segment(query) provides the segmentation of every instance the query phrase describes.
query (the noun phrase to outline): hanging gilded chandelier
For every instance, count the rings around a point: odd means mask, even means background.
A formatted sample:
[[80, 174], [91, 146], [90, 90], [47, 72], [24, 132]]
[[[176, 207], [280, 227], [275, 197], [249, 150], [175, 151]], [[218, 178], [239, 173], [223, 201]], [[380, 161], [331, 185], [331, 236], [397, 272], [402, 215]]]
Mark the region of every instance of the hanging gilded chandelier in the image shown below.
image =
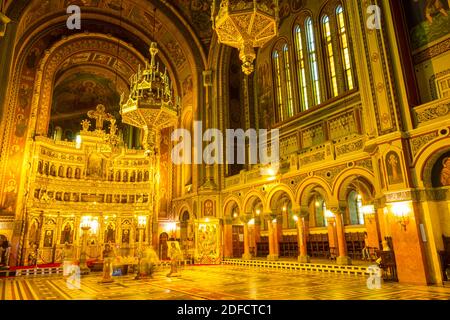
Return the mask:
[[[145, 130], [146, 136], [150, 137], [155, 136], [150, 132], [174, 125], [177, 121], [179, 105], [179, 98], [175, 99], [173, 87], [168, 75], [167, 68], [164, 69], [164, 72], [160, 71], [159, 62], [156, 61], [156, 56], [158, 52], [157, 43], [152, 41], [150, 48], [150, 52], [151, 58], [149, 65], [147, 61], [143, 70], [139, 64], [137, 73], [130, 78], [130, 92], [128, 97], [125, 101], [125, 95], [122, 94], [120, 103], [121, 107], [121, 113], [123, 122], [128, 124]], [[150, 149], [155, 142], [153, 141], [144, 141], [144, 147]]]
[[[243, 63], [242, 70], [246, 75], [250, 75], [254, 70], [253, 63], [256, 57], [255, 48], [263, 46], [276, 36], [278, 35], [279, 15], [279, 5], [278, 0], [245, 0], [213, 0], [212, 17], [213, 29], [217, 32], [219, 42], [230, 46], [240, 50], [240, 58]], [[220, 6], [217, 8], [216, 2], [220, 1]]]

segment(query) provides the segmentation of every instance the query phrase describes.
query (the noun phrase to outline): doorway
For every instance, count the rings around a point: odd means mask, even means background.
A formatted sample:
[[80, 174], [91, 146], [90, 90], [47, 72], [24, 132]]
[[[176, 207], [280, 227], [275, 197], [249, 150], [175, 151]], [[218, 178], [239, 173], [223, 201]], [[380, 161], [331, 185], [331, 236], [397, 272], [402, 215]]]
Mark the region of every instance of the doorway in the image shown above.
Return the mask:
[[244, 252], [244, 227], [240, 225], [233, 225], [232, 228], [232, 242], [233, 254], [233, 258], [241, 258]]

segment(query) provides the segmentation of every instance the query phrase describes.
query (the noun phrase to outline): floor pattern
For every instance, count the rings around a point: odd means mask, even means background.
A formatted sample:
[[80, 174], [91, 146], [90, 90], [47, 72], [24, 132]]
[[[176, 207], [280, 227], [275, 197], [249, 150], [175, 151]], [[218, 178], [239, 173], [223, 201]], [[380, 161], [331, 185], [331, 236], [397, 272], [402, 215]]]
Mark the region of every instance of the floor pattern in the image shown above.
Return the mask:
[[254, 299], [259, 300], [399, 300], [407, 299], [420, 300], [436, 299], [443, 300], [450, 300], [450, 288], [426, 286], [418, 286], [383, 282], [380, 289], [369, 289], [366, 284], [368, 277], [305, 271], [259, 269], [244, 267], [217, 265], [219, 266], [184, 266], [181, 278], [167, 278], [168, 269], [164, 268], [157, 271], [153, 279], [134, 280], [132, 276], [114, 277], [115, 282], [107, 284], [100, 283], [101, 274], [93, 274], [81, 277], [81, 284], [79, 289], [75, 289], [69, 285], [63, 276], [0, 279], [0, 300], [65, 300], [69, 299], [78, 300], [142, 300], [146, 299], [157, 300], [197, 300], [208, 299], [219, 300], [223, 299], [234, 300]]

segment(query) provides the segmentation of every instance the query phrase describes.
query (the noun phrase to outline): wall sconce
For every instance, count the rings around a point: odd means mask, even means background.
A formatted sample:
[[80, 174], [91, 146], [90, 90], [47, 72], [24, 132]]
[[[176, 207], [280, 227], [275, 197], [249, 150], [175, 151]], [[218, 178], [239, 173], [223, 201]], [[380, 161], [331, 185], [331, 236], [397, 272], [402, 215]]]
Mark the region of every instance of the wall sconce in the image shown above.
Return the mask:
[[409, 214], [411, 210], [411, 209], [408, 203], [395, 203], [391, 204], [391, 210], [394, 216], [396, 217], [397, 221], [400, 225], [404, 231], [406, 231], [406, 227], [409, 223]]

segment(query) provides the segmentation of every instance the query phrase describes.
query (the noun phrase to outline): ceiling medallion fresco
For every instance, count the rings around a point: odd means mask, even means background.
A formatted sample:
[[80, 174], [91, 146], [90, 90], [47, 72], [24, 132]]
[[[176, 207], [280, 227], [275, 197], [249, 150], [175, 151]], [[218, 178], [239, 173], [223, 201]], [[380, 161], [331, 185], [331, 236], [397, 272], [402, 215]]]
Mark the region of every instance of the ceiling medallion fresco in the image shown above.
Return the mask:
[[115, 88], [115, 84], [108, 79], [88, 73], [78, 73], [68, 77], [54, 89], [53, 94], [52, 115], [58, 116], [58, 115], [70, 113], [77, 109], [77, 113], [95, 108], [98, 104], [102, 104], [106, 106], [118, 106], [119, 96]]

